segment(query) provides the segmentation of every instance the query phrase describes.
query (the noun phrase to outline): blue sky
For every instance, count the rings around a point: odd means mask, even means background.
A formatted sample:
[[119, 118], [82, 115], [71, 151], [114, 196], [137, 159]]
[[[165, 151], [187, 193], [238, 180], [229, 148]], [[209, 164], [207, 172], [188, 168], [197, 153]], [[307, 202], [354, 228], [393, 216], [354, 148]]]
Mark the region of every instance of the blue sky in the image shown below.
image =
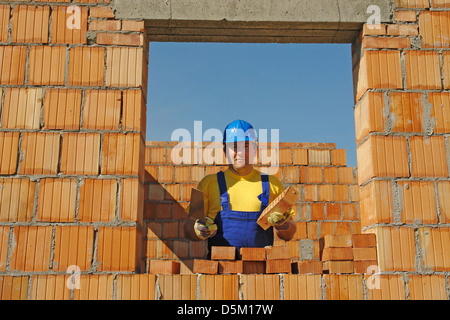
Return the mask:
[[174, 129], [183, 128], [194, 134], [194, 121], [202, 121], [203, 132], [210, 128], [216, 128], [222, 131], [227, 124], [237, 119], [243, 119], [251, 123], [256, 129], [279, 129], [280, 142], [334, 142], [339, 149], [346, 149], [347, 161], [348, 166], [356, 167], [356, 149], [353, 106], [353, 92], [351, 58], [351, 46], [347, 44], [240, 44], [218, 43], [167, 43], [151, 42], [149, 56], [149, 74], [147, 108], [147, 133], [146, 140], [170, 141]]

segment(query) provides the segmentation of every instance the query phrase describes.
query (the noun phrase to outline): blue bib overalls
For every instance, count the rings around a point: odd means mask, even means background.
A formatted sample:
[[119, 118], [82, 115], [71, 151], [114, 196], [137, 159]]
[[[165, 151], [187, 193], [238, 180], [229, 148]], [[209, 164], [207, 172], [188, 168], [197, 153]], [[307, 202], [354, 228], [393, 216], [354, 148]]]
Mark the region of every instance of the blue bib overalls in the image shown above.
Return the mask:
[[263, 210], [267, 207], [269, 200], [270, 192], [268, 175], [261, 174], [262, 186], [263, 193], [258, 197], [261, 201], [261, 206], [260, 211], [253, 212], [239, 211], [234, 211], [230, 209], [229, 195], [228, 195], [224, 172], [222, 171], [217, 173], [220, 193], [220, 198], [222, 210], [217, 213], [214, 223], [217, 224], [217, 234], [208, 239], [208, 258], [210, 258], [212, 246], [234, 246], [236, 249], [236, 257], [241, 247], [259, 247], [272, 246], [274, 238], [273, 231], [273, 226], [266, 230], [262, 229], [256, 222]]

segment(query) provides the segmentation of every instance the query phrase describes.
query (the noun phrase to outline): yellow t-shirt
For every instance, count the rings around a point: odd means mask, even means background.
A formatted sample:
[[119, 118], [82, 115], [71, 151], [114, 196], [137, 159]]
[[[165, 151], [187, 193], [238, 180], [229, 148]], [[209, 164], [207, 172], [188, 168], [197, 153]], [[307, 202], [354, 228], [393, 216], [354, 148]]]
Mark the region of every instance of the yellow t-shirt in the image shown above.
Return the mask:
[[[262, 193], [261, 172], [255, 169], [247, 175], [243, 176], [236, 175], [227, 168], [224, 172], [230, 204], [230, 209], [234, 211], [260, 211], [261, 207], [261, 202], [257, 197]], [[204, 177], [199, 183], [197, 189], [203, 191], [205, 196], [204, 203], [205, 215], [214, 220], [217, 214], [222, 208], [220, 202], [220, 192], [218, 183], [217, 174], [211, 174]], [[282, 183], [274, 175], [269, 175], [270, 196], [269, 203], [273, 201], [276, 197], [284, 191]], [[292, 216], [295, 213], [292, 209], [288, 211]], [[189, 213], [189, 205], [185, 210]]]

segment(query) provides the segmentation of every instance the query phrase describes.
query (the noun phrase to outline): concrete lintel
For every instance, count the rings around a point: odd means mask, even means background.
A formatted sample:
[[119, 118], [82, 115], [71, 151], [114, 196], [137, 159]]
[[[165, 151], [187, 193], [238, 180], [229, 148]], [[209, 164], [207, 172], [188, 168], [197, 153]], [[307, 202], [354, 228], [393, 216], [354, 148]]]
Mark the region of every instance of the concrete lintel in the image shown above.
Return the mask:
[[[379, 22], [392, 22], [392, 16], [393, 0], [114, 0], [113, 5], [117, 19], [174, 20], [187, 20], [214, 21], [225, 20], [229, 21], [282, 22], [305, 22], [326, 23], [364, 23], [379, 12]], [[374, 10], [368, 11], [369, 7]]]

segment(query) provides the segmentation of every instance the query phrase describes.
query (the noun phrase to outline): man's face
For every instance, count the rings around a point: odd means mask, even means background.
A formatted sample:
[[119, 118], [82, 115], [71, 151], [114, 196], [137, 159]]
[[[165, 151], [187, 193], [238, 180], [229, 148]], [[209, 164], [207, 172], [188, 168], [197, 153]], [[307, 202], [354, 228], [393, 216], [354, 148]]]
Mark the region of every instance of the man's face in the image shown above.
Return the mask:
[[232, 164], [235, 169], [239, 169], [244, 167], [250, 164], [255, 164], [256, 162], [257, 150], [257, 146], [256, 142], [244, 141], [246, 142], [241, 142], [227, 143], [225, 147], [226, 156], [229, 163]]

